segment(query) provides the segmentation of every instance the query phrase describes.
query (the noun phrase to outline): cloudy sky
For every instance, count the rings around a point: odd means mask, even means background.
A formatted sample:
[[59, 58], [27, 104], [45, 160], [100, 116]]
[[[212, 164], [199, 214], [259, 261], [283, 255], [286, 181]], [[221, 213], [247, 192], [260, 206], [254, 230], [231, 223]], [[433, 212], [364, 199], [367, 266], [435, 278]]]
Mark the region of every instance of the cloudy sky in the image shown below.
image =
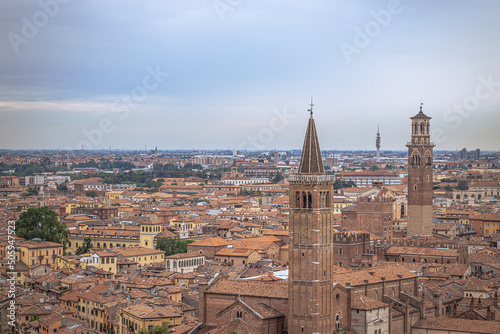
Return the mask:
[[308, 1], [272, 0], [161, 0], [156, 1], [96, 0], [2, 0], [0, 4], [0, 148], [119, 148], [200, 149], [228, 148], [253, 149], [289, 149], [301, 147], [308, 116], [309, 100], [314, 96], [314, 113], [322, 150], [374, 149], [377, 124], [381, 129], [383, 150], [404, 150], [409, 137], [410, 117], [417, 113], [422, 98], [425, 113], [432, 117], [433, 139], [439, 149], [462, 149], [500, 150], [500, 20], [500, 0], [390, 0], [316, 0]]

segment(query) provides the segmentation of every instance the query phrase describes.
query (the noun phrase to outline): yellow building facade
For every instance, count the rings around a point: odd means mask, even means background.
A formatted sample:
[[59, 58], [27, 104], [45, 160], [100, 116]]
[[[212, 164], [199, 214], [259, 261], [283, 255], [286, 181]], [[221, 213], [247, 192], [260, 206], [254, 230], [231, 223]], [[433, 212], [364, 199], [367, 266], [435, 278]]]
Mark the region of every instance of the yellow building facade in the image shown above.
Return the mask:
[[142, 330], [148, 330], [161, 325], [166, 322], [171, 326], [174, 326], [182, 323], [183, 317], [182, 312], [174, 306], [161, 306], [141, 304], [137, 304], [126, 307], [117, 312], [119, 324], [119, 330], [118, 334], [135, 334]]
[[140, 246], [143, 247], [150, 248], [154, 248], [154, 239], [156, 235], [160, 233], [162, 229], [160, 223], [156, 221], [152, 221], [154, 222], [149, 222], [141, 224], [140, 225]]
[[57, 257], [62, 256], [63, 252], [63, 245], [58, 243], [43, 241], [19, 241], [16, 245], [16, 254], [17, 260], [22, 262], [29, 266], [33, 266], [39, 264], [43, 264], [53, 266], [57, 266]]
[[158, 250], [142, 247], [128, 247], [126, 248], [117, 248], [113, 250], [113, 251], [126, 259], [133, 261], [137, 263], [138, 268], [142, 268], [149, 265], [153, 263], [161, 262], [165, 262], [165, 251]]

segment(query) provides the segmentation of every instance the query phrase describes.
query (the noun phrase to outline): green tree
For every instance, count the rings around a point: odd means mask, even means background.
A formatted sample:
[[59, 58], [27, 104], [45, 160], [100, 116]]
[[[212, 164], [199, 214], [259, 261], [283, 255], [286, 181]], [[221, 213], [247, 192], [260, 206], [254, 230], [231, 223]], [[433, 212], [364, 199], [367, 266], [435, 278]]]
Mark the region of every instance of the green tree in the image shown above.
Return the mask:
[[29, 187], [23, 194], [24, 197], [33, 196], [38, 195], [38, 191], [37, 189], [33, 187]]
[[273, 179], [272, 178], [272, 183], [277, 183], [283, 180], [284, 178], [283, 174], [280, 172], [279, 171]]
[[57, 187], [58, 190], [61, 191], [67, 191], [68, 189], [66, 184], [58, 184]]
[[68, 232], [65, 224], [60, 222], [59, 221], [57, 213], [48, 207], [44, 206], [39, 208], [30, 208], [26, 211], [22, 213], [16, 223], [16, 228], [17, 236], [29, 240], [35, 238], [39, 238], [43, 240], [64, 244], [68, 241]]
[[170, 326], [169, 326], [168, 322], [162, 322], [162, 325], [160, 326], [156, 326], [152, 328], [148, 329], [141, 329], [138, 334], [168, 334]]
[[454, 189], [450, 186], [448, 185], [444, 187], [444, 190], [447, 192], [452, 192], [453, 190]]
[[375, 171], [379, 170], [379, 166], [377, 165], [373, 165], [370, 167], [370, 171]]
[[459, 180], [461, 181], [458, 181], [457, 189], [460, 190], [468, 190], [468, 186], [467, 181], [463, 180]]
[[193, 242], [194, 241], [186, 240], [182, 240], [178, 238], [172, 238], [160, 237], [157, 241], [156, 249], [158, 249], [166, 252], [165, 256], [173, 255], [175, 254], [182, 253], [186, 253], [187, 251], [187, 246], [188, 244]]
[[93, 248], [92, 241], [90, 237], [85, 237], [83, 241], [83, 244], [76, 249], [75, 254], [75, 255], [79, 255], [87, 253], [89, 250]]
[[334, 182], [334, 189], [347, 188], [356, 187], [356, 183], [354, 181], [350, 180], [347, 180], [339, 179]]
[[97, 192], [93, 190], [89, 191], [87, 191], [85, 192], [85, 196], [89, 197], [94, 198], [98, 196]]

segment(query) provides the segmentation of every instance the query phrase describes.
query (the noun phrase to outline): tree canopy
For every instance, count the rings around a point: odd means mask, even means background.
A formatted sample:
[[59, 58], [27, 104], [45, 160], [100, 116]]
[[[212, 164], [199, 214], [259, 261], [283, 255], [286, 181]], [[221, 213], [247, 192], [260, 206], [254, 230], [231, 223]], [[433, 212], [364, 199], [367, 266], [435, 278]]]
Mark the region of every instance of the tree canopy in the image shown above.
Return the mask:
[[22, 213], [16, 223], [16, 232], [18, 237], [28, 240], [35, 238], [39, 238], [46, 241], [49, 241], [63, 244], [68, 241], [68, 232], [64, 223], [59, 222], [58, 216], [56, 212], [46, 206], [38, 208], [30, 208], [26, 211]]
[[58, 190], [61, 191], [67, 191], [68, 189], [66, 184], [58, 184], [57, 187]]
[[166, 252], [165, 256], [173, 255], [175, 254], [182, 253], [186, 253], [187, 251], [187, 246], [188, 244], [193, 242], [194, 241], [186, 240], [182, 240], [178, 238], [172, 238], [160, 237], [157, 241], [156, 249], [158, 249]]
[[279, 171], [273, 179], [272, 178], [272, 183], [277, 183], [283, 180], [284, 178], [283, 174], [280, 172]]
[[461, 181], [458, 181], [457, 189], [460, 190], [468, 190], [468, 185], [467, 181], [463, 180], [459, 180]]
[[91, 238], [89, 237], [85, 237], [83, 241], [83, 244], [76, 249], [75, 254], [75, 255], [79, 255], [87, 253], [92, 247], [93, 247]]
[[356, 187], [356, 183], [354, 181], [350, 180], [347, 180], [339, 179], [334, 182], [334, 189], [347, 188]]
[[162, 322], [162, 325], [153, 327], [154, 328], [146, 329], [141, 329], [139, 332], [139, 334], [168, 334], [170, 326], [169, 326], [168, 322]]
[[98, 193], [94, 190], [89, 190], [91, 191], [86, 191], [85, 194], [85, 196], [89, 197], [94, 198], [98, 196]]
[[38, 195], [38, 191], [37, 189], [33, 187], [29, 187], [23, 194], [24, 197], [33, 196]]

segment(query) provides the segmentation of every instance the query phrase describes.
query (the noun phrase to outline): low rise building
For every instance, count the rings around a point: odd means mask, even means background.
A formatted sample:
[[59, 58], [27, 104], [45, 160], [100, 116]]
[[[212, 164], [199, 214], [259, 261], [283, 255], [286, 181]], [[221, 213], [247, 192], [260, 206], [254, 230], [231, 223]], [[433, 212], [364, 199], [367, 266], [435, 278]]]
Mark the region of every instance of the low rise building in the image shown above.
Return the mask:
[[175, 271], [179, 273], [186, 273], [193, 272], [199, 266], [205, 264], [205, 256], [200, 254], [194, 253], [180, 253], [172, 255], [165, 257], [166, 263], [166, 269], [170, 271]]
[[161, 326], [163, 323], [167, 323], [172, 326], [181, 324], [183, 318], [183, 314], [178, 308], [171, 306], [159, 306], [151, 304], [136, 304], [123, 308], [118, 311], [118, 320], [119, 326], [118, 333], [123, 334], [135, 334], [143, 330], [147, 331], [157, 326]]
[[57, 266], [57, 257], [62, 256], [63, 252], [63, 245], [54, 242], [42, 241], [38, 239], [34, 239], [30, 241], [18, 241], [16, 244], [16, 258], [24, 263], [29, 266], [33, 266], [39, 264], [44, 264], [53, 266]]

